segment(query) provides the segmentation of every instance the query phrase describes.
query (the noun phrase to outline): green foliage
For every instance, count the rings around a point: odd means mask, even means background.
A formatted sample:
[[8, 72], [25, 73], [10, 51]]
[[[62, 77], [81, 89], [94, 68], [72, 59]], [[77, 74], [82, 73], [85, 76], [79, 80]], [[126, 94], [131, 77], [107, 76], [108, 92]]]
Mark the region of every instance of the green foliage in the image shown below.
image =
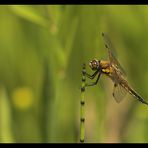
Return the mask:
[[[117, 51], [119, 61], [126, 71], [128, 80], [136, 91], [137, 91], [148, 101], [147, 97], [148, 95], [147, 89], [148, 71], [146, 64], [148, 61], [148, 54], [147, 29], [148, 21], [147, 16], [148, 10], [148, 6], [116, 5], [67, 5], [63, 6], [59, 5], [40, 5], [36, 6], [30, 5], [15, 5], [11, 6], [1, 6], [0, 17], [1, 21], [0, 26], [0, 82], [0, 142], [79, 142], [79, 136], [80, 101], [81, 95], [80, 91], [81, 83], [81, 79], [82, 63], [86, 63], [86, 68], [89, 73], [93, 72], [89, 68], [88, 64], [91, 59], [95, 58], [102, 59], [106, 59], [107, 55], [101, 35], [102, 32], [106, 32], [111, 39]], [[135, 101], [129, 94], [122, 103], [117, 104], [112, 96], [112, 84], [110, 80], [103, 75], [99, 81], [99, 86], [93, 87], [86, 90], [85, 95], [85, 109], [86, 123], [85, 132], [86, 142], [148, 142], [148, 127], [147, 106]]]

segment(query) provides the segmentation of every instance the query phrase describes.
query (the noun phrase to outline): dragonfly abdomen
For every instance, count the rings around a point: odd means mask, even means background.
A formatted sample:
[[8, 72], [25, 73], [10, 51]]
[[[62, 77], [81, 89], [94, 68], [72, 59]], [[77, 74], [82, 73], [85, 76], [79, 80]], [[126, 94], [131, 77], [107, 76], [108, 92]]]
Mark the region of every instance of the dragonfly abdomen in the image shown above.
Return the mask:
[[139, 100], [137, 101], [141, 101], [140, 102], [148, 105], [148, 101], [147, 103], [137, 92], [136, 94], [136, 90], [135, 92], [131, 87], [127, 86], [122, 83], [121, 85], [125, 90], [126, 88], [127, 93], [128, 92], [137, 99]]

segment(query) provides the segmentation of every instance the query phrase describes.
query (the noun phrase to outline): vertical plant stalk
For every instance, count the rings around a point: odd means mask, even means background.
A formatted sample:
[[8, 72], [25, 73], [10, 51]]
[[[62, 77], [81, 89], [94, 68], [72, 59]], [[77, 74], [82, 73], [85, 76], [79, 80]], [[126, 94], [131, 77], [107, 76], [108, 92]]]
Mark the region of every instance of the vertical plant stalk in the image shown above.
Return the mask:
[[86, 73], [85, 64], [83, 64], [82, 76], [82, 80], [81, 93], [80, 109], [80, 143], [84, 143], [85, 137], [85, 106], [84, 108], [85, 102], [85, 96], [84, 98], [85, 91], [85, 87], [86, 75], [85, 77]]

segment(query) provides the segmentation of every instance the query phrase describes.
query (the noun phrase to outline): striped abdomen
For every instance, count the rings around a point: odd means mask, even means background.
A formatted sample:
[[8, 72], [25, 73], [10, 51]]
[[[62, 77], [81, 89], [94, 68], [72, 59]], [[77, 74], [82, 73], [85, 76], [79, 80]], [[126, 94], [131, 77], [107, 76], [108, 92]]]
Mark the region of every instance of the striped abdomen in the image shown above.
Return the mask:
[[122, 83], [120, 85], [128, 92], [137, 99], [139, 99], [137, 100], [143, 103], [148, 105], [148, 101], [147, 103], [138, 93], [135, 92], [137, 91], [135, 91], [130, 87], [126, 84]]

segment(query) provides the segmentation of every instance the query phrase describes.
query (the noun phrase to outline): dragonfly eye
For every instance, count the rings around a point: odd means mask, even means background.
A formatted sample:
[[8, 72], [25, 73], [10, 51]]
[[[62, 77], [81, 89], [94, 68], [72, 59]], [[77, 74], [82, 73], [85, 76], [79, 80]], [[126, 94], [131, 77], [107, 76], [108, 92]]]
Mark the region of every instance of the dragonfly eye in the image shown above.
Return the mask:
[[97, 70], [99, 67], [99, 61], [97, 59], [93, 59], [95, 60], [90, 61], [89, 65], [92, 70]]

